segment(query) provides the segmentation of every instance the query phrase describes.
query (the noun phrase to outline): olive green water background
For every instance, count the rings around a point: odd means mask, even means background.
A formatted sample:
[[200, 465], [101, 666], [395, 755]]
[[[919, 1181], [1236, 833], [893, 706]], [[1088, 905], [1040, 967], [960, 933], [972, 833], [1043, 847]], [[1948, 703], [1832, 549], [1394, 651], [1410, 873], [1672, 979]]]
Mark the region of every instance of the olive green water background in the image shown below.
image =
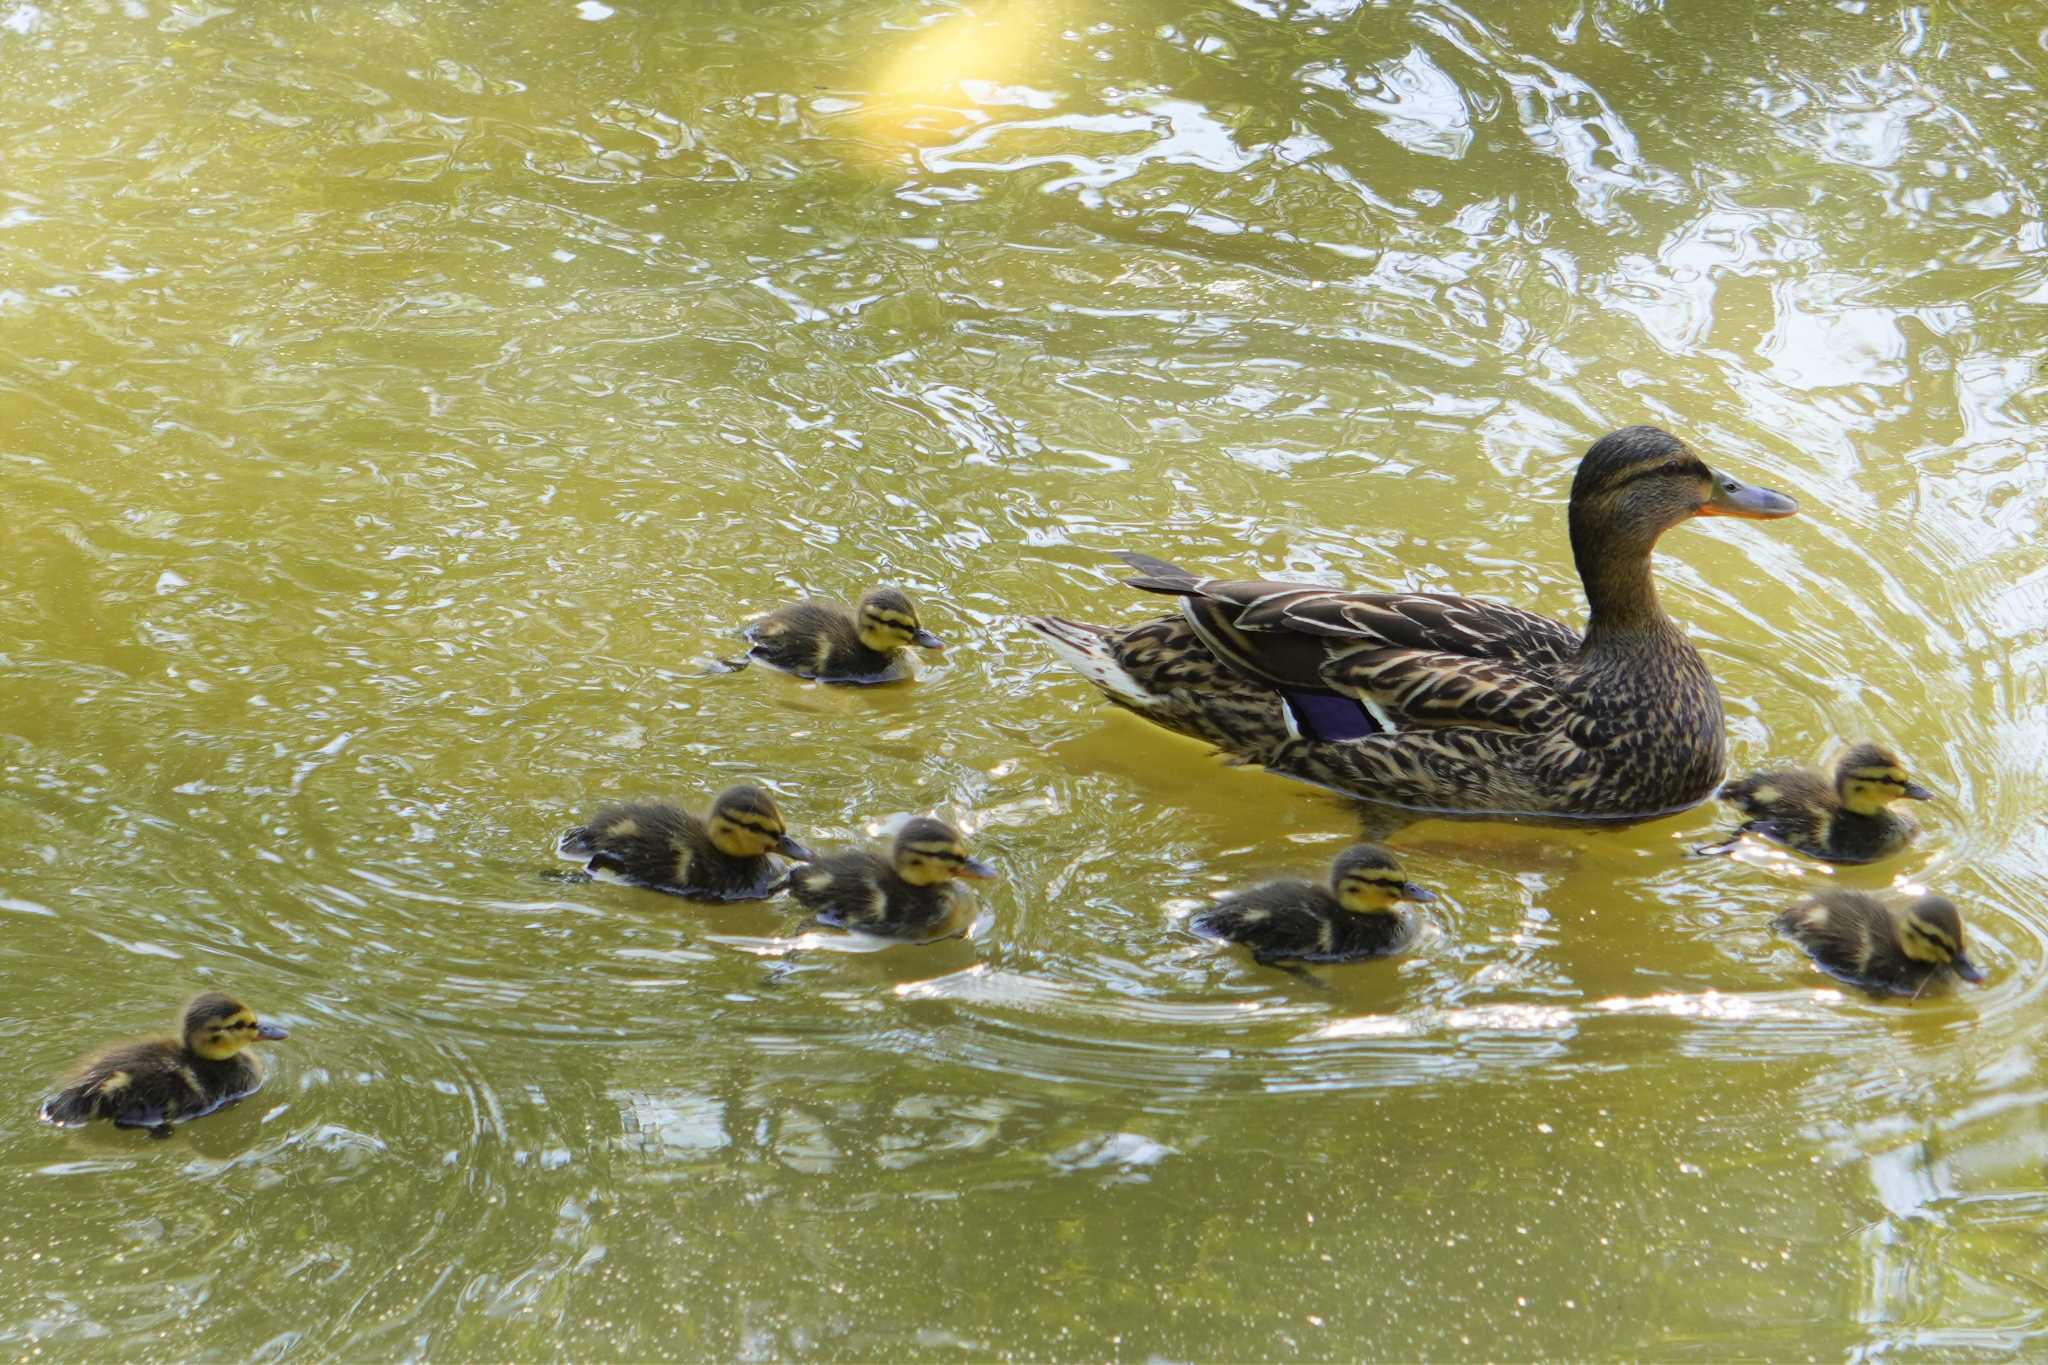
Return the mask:
[[[898, 4], [0, 2], [0, 1030], [0, 1352], [73, 1358], [1376, 1358], [1998, 1356], [2048, 1351], [2043, 620], [2048, 9], [2038, 4], [1358, 3]], [[1712, 809], [1621, 832], [1422, 822], [1393, 843], [1443, 899], [1411, 956], [1293, 979], [1186, 936], [1184, 916], [1226, 885], [1319, 867], [1360, 828], [1346, 802], [1213, 757], [1104, 705], [1018, 625], [1028, 611], [1127, 623], [1160, 605], [1116, 584], [1109, 552], [1128, 545], [1222, 572], [1489, 595], [1578, 619], [1562, 515], [1574, 459], [1599, 432], [1642, 420], [1672, 428], [1728, 472], [1798, 497], [1795, 521], [1693, 524], [1666, 538], [1659, 581], [1723, 686], [1733, 765], [1818, 756], [1835, 737], [1890, 739], [1941, 798], [1907, 857], [1840, 874], [1763, 850], [1689, 860]], [[952, 815], [1004, 873], [963, 941], [859, 953], [777, 907], [696, 908], [635, 889], [551, 880], [553, 835], [608, 795], [707, 796], [743, 775], [769, 781], [806, 841], [840, 846], [906, 809]], [[91, 1043], [160, 1026], [196, 988], [229, 988], [292, 1029], [261, 1095], [162, 1141], [34, 1123], [49, 1082]], [[1777, 907], [1827, 884], [1941, 887], [1963, 903], [1987, 988], [1906, 1006], [1840, 992], [1765, 929]], [[951, 647], [910, 688], [830, 692], [761, 670], [707, 675], [746, 619], [802, 591], [849, 595], [882, 578], [912, 590]]]

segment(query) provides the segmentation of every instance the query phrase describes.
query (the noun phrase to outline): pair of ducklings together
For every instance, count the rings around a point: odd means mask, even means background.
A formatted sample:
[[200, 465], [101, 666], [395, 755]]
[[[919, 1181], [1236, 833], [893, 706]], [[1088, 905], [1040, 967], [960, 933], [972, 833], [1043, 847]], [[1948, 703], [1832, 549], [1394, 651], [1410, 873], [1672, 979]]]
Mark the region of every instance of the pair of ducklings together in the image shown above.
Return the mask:
[[[1273, 881], [1227, 897], [1189, 922], [1191, 930], [1206, 938], [1249, 946], [1260, 964], [1349, 962], [1393, 955], [1413, 940], [1413, 924], [1398, 908], [1399, 901], [1433, 901], [1435, 895], [1406, 878], [1397, 858], [1377, 846], [1359, 843], [1336, 858], [1328, 887], [1301, 880]], [[1773, 926], [1800, 945], [1823, 970], [1845, 983], [1878, 994], [1917, 994], [1951, 976], [1975, 983], [1985, 977], [1966, 955], [1960, 913], [1950, 900], [1930, 894], [1897, 908], [1871, 894], [1832, 889], [1802, 900], [1773, 919]]]
[[[1396, 907], [1401, 900], [1432, 900], [1434, 895], [1406, 879], [1398, 861], [1383, 849], [1361, 843], [1338, 855], [1327, 888], [1304, 881], [1276, 881], [1228, 897], [1189, 924], [1201, 936], [1248, 945], [1259, 963], [1351, 961], [1391, 955], [1412, 939], [1412, 926]], [[1917, 831], [1916, 821], [1887, 807], [1898, 798], [1929, 800], [1932, 794], [1911, 779], [1893, 754], [1874, 744], [1858, 744], [1836, 761], [1831, 781], [1810, 767], [1764, 771], [1727, 783], [1719, 794], [1747, 818], [1735, 833], [1712, 850], [1729, 848], [1744, 833], [1754, 833], [1829, 862], [1872, 862], [1902, 850]], [[1946, 897], [1928, 895], [1898, 907], [1863, 892], [1832, 890], [1804, 899], [1774, 918], [1773, 926], [1799, 944], [1821, 968], [1845, 983], [1878, 993], [1916, 994], [1951, 977], [1980, 983], [1985, 976], [1966, 955], [1960, 912]]]
[[[593, 870], [657, 890], [694, 899], [732, 901], [766, 899], [786, 890], [821, 923], [888, 937], [921, 937], [951, 920], [960, 905], [955, 880], [996, 877], [995, 868], [970, 856], [958, 830], [930, 816], [910, 819], [897, 831], [888, 857], [862, 849], [818, 857], [792, 838], [773, 796], [758, 786], [742, 784], [722, 792], [702, 819], [665, 801], [645, 800], [606, 806], [560, 838], [557, 852]], [[777, 865], [772, 853], [793, 860], [786, 870]]]

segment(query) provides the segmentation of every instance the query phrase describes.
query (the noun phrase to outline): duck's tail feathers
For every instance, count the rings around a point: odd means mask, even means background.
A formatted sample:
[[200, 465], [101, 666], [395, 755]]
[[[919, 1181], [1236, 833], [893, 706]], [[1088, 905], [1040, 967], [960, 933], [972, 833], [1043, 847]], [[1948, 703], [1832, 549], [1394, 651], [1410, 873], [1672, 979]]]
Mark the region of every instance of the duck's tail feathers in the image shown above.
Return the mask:
[[39, 1112], [40, 1119], [45, 1122], [67, 1126], [83, 1125], [96, 1116], [97, 1096], [87, 1085], [75, 1086], [45, 1100]]
[[1045, 638], [1064, 662], [1117, 701], [1142, 707], [1154, 704], [1159, 700], [1136, 681], [1116, 660], [1110, 631], [1100, 627], [1049, 616], [1026, 618], [1026, 624]]
[[1203, 580], [1198, 576], [1169, 562], [1132, 551], [1118, 551], [1118, 556], [1131, 567], [1139, 571], [1138, 575], [1124, 580], [1126, 585], [1149, 591], [1178, 595], [1196, 592]]

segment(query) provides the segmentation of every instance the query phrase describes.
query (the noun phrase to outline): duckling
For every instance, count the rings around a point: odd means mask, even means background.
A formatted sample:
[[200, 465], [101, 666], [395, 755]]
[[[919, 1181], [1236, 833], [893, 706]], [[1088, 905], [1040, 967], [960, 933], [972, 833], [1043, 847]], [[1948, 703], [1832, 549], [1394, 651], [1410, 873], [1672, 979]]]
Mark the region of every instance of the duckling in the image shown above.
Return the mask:
[[1894, 754], [1875, 743], [1860, 743], [1849, 749], [1833, 764], [1832, 781], [1811, 767], [1765, 770], [1723, 785], [1718, 796], [1748, 818], [1726, 841], [1703, 847], [1702, 852], [1720, 852], [1732, 846], [1743, 833], [1753, 833], [1818, 859], [1843, 864], [1874, 862], [1903, 850], [1919, 830], [1913, 817], [1887, 808], [1896, 799], [1931, 800], [1934, 793], [1912, 781]]
[[960, 834], [952, 826], [933, 818], [915, 818], [904, 824], [895, 838], [890, 858], [867, 850], [846, 851], [792, 867], [789, 880], [792, 896], [821, 922], [884, 937], [915, 938], [926, 936], [953, 918], [962, 895], [953, 884], [955, 878], [989, 879], [998, 875], [995, 867], [970, 857]]
[[915, 604], [906, 594], [892, 587], [877, 587], [864, 594], [853, 612], [838, 602], [808, 599], [780, 608], [752, 624], [742, 633], [750, 643], [747, 658], [824, 683], [861, 685], [894, 682], [910, 675], [902, 650], [911, 645], [934, 650], [945, 647], [940, 639], [922, 627]]
[[1877, 994], [1918, 995], [1928, 984], [1953, 976], [1979, 984], [1986, 976], [1965, 954], [1961, 917], [1954, 903], [1943, 897], [1928, 894], [1896, 909], [1871, 893], [1831, 889], [1801, 901], [1774, 918], [1774, 927], [1797, 942], [1830, 976]]
[[97, 1118], [110, 1119], [116, 1126], [147, 1128], [156, 1139], [171, 1137], [173, 1124], [202, 1116], [254, 1092], [264, 1079], [261, 1064], [245, 1050], [255, 1042], [281, 1040], [289, 1036], [285, 1028], [259, 1021], [246, 1005], [224, 994], [212, 992], [199, 995], [184, 1009], [180, 1037], [113, 1045], [89, 1057], [74, 1069], [65, 1088], [42, 1105], [40, 1119], [60, 1126], [80, 1126]]
[[1425, 902], [1436, 900], [1434, 893], [1406, 879], [1397, 858], [1381, 847], [1360, 843], [1345, 850], [1333, 861], [1329, 888], [1303, 880], [1275, 880], [1229, 896], [1191, 921], [1190, 929], [1206, 938], [1249, 945], [1258, 963], [1351, 961], [1390, 955], [1408, 945], [1414, 925], [1395, 906], [1402, 900]]
[[584, 824], [561, 835], [558, 854], [654, 890], [693, 899], [719, 901], [766, 899], [780, 889], [781, 873], [768, 855], [772, 850], [794, 860], [810, 860], [810, 852], [788, 835], [782, 814], [771, 795], [759, 786], [741, 783], [719, 794], [706, 818], [699, 818], [666, 801], [646, 800], [615, 804], [598, 809]]

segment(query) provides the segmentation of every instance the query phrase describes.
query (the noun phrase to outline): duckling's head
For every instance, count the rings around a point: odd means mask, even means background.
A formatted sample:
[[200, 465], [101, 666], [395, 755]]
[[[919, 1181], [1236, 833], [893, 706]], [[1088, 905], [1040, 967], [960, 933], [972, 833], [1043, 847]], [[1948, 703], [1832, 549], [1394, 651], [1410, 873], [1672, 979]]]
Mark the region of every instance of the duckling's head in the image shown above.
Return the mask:
[[1590, 447], [1577, 468], [1570, 495], [1569, 514], [1572, 542], [1583, 578], [1592, 579], [1587, 560], [1602, 551], [1647, 550], [1665, 530], [1697, 514], [1769, 519], [1793, 515], [1798, 504], [1781, 493], [1745, 485], [1712, 469], [1675, 436], [1652, 426], [1631, 426], [1602, 437]]
[[1346, 849], [1334, 862], [1332, 868], [1332, 888], [1341, 906], [1352, 912], [1370, 913], [1391, 911], [1401, 900], [1432, 901], [1436, 899], [1434, 893], [1406, 879], [1398, 860], [1386, 850], [1374, 845], [1361, 843]]
[[1897, 799], [1931, 800], [1934, 793], [1913, 782], [1893, 752], [1873, 743], [1863, 743], [1850, 748], [1834, 765], [1836, 790], [1844, 808], [1856, 814], [1873, 815]]
[[774, 851], [796, 860], [808, 861], [812, 854], [788, 835], [783, 817], [773, 798], [766, 790], [752, 784], [742, 784], [727, 789], [715, 799], [707, 824], [708, 837], [720, 852], [734, 858], [755, 858]]
[[943, 649], [943, 641], [922, 627], [914, 602], [905, 594], [893, 587], [878, 587], [867, 592], [860, 600], [856, 613], [859, 638], [866, 647], [881, 653], [891, 653], [912, 644], [929, 649]]
[[1948, 967], [1964, 980], [1977, 983], [1985, 979], [1983, 972], [1965, 956], [1962, 925], [1958, 908], [1945, 897], [1929, 895], [1920, 898], [1906, 907], [1898, 922], [1898, 939], [1901, 950], [1915, 961]]
[[260, 1022], [247, 1006], [225, 994], [210, 992], [197, 996], [187, 1007], [183, 1016], [182, 1036], [187, 1050], [207, 1060], [224, 1062], [257, 1041], [284, 1039], [289, 1033], [280, 1026]]
[[893, 851], [893, 862], [896, 873], [904, 881], [914, 885], [936, 885], [955, 878], [989, 879], [998, 875], [992, 866], [970, 857], [959, 833], [943, 821], [925, 817], [908, 821], [897, 834]]

